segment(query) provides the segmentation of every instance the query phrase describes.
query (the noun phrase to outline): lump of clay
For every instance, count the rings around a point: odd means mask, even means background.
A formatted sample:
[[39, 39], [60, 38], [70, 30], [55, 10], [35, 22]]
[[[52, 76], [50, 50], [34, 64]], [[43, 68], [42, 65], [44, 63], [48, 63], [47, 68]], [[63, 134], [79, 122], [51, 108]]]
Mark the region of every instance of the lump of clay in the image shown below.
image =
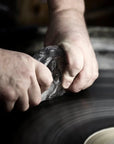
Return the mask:
[[34, 55], [34, 58], [46, 65], [51, 71], [52, 73], [53, 78], [53, 82], [50, 88], [42, 94], [42, 101], [54, 98], [55, 97], [63, 95], [65, 91], [62, 87], [61, 83], [62, 79], [62, 74], [64, 69], [65, 63], [65, 53], [63, 49], [57, 46], [50, 46], [40, 49], [38, 53]]

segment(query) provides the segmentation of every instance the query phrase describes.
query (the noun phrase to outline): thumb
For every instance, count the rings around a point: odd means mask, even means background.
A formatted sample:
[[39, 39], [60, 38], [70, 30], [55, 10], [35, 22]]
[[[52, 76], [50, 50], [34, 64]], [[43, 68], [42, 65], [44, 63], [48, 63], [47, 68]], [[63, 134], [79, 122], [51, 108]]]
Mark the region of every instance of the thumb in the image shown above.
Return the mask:
[[63, 78], [62, 83], [63, 88], [68, 89], [72, 83], [75, 78], [79, 73], [82, 69], [83, 67], [83, 57], [82, 53], [80, 49], [75, 47], [76, 46], [72, 44], [72, 45], [66, 42], [65, 41], [62, 45], [62, 46], [64, 49], [66, 53], [66, 64], [67, 62], [65, 70], [63, 74]]

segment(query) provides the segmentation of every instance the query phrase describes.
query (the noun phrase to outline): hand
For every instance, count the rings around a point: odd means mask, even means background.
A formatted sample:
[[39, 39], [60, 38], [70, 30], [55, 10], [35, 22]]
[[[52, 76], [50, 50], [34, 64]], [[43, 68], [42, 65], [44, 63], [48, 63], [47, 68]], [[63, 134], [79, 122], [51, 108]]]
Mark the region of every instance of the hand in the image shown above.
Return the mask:
[[63, 80], [62, 84], [65, 89], [68, 89], [74, 92], [78, 92], [81, 90], [85, 89], [90, 86], [91, 86], [98, 76], [98, 66], [95, 54], [89, 39], [88, 33], [86, 28], [83, 14], [73, 9], [68, 9], [70, 10], [65, 10], [56, 12], [51, 14], [50, 23], [47, 33], [45, 44], [46, 45], [52, 45], [56, 44], [62, 46], [64, 49], [66, 53], [66, 61], [67, 63], [66, 68], [63, 75]]
[[0, 49], [0, 100], [4, 102], [8, 111], [10, 111], [14, 108], [15, 104], [21, 109], [19, 110], [26, 111], [29, 107], [30, 106], [34, 106], [39, 104], [41, 100], [41, 93], [47, 89], [48, 89], [51, 84], [52, 80], [52, 76], [51, 73], [47, 67], [41, 63], [37, 61], [30, 56], [26, 54], [18, 52], [11, 51]]

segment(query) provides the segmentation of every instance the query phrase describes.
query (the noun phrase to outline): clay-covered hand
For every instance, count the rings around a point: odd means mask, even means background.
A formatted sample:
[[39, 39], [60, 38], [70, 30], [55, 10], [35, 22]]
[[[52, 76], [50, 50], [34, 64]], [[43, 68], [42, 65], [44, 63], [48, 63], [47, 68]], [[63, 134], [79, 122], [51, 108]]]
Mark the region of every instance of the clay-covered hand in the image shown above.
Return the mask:
[[64, 48], [64, 49], [66, 53], [65, 60], [66, 58], [66, 68], [63, 75], [63, 79], [62, 84], [65, 89], [68, 89], [74, 92], [78, 92], [81, 90], [85, 89], [93, 84], [93, 82], [97, 79], [98, 75], [98, 66], [95, 54], [91, 44], [85, 24], [83, 13], [80, 12], [74, 9], [70, 9], [66, 10], [56, 11], [52, 13], [51, 12], [50, 23], [49, 28], [48, 29], [46, 38], [45, 45], [52, 45], [56, 44], [59, 45]]
[[18, 52], [11, 51], [0, 49], [0, 101], [3, 101], [5, 105], [7, 110], [10, 111], [14, 108], [15, 104], [17, 105], [20, 110], [25, 111], [31, 106], [34, 106], [39, 104], [41, 100], [41, 93], [47, 89], [51, 84], [53, 79], [50, 71], [46, 66], [32, 58], [32, 57], [26, 54]]

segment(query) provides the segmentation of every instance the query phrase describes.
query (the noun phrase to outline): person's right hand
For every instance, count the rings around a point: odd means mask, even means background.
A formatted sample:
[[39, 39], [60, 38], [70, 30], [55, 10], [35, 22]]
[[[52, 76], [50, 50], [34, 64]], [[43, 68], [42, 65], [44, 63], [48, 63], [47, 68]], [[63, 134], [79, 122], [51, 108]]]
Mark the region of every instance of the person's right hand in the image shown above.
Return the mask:
[[25, 111], [31, 106], [34, 106], [39, 104], [41, 100], [41, 93], [48, 89], [49, 88], [51, 84], [53, 79], [51, 73], [47, 67], [43, 64], [34, 59], [30, 56], [26, 54], [18, 52], [11, 51], [0, 49], [0, 101], [3, 101], [5, 105], [7, 110], [10, 111], [14, 108], [15, 104], [19, 107], [20, 110]]

